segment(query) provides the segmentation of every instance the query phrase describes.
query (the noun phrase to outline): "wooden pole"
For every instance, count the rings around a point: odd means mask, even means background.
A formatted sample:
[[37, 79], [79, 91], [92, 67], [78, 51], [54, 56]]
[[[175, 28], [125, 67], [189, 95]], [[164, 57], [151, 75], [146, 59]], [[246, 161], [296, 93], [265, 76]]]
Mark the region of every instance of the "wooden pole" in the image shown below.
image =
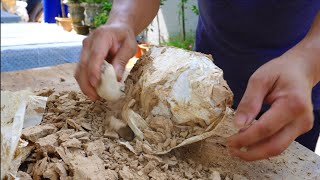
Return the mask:
[[181, 9], [182, 23], [182, 27], [183, 39], [185, 42], [186, 37], [185, 24], [185, 5], [183, 0], [182, 0], [181, 5]]
[[63, 0], [60, 0], [61, 7], [62, 13], [62, 17], [65, 18], [66, 17], [65, 10], [63, 2]]

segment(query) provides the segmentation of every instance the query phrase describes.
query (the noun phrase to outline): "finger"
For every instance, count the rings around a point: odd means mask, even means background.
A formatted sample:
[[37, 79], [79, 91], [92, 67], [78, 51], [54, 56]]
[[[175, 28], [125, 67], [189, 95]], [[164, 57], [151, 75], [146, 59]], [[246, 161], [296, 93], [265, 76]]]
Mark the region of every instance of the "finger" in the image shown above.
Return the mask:
[[238, 149], [232, 149], [234, 148], [229, 149], [229, 151], [230, 155], [235, 156], [247, 161], [251, 161], [264, 159], [281, 154], [294, 140], [299, 134], [299, 130], [296, 128], [298, 127], [296, 123], [291, 123], [291, 124], [285, 127], [280, 131], [274, 135], [263, 141], [249, 147], [248, 147], [247, 151], [242, 151]]
[[272, 105], [270, 109], [261, 116], [259, 120], [247, 129], [244, 131], [238, 134], [231, 136], [228, 140], [228, 146], [231, 147], [240, 149], [240, 148], [249, 146], [265, 139], [271, 136], [276, 133], [281, 129], [292, 121], [295, 117], [288, 116], [291, 114], [289, 109], [286, 107], [287, 101], [284, 99], [280, 99], [282, 100], [275, 101]]
[[123, 74], [125, 70], [126, 65], [130, 58], [132, 58], [136, 52], [137, 44], [134, 40], [135, 39], [127, 38], [123, 44], [119, 49], [117, 53], [112, 61], [112, 64], [115, 70], [117, 77], [118, 81], [121, 81]]
[[79, 65], [80, 69], [79, 67], [80, 70], [78, 83], [82, 92], [86, 95], [93, 101], [97, 100], [98, 98], [98, 96], [94, 87], [90, 84], [87, 74], [86, 67], [84, 67], [81, 65]]
[[95, 41], [91, 43], [90, 51], [88, 59], [88, 72], [87, 76], [89, 77], [89, 81], [91, 85], [91, 86], [96, 87], [98, 86], [100, 80], [101, 70], [101, 66], [105, 60], [105, 59], [108, 55], [109, 50], [111, 45], [110, 41], [106, 35], [101, 31], [103, 30], [96, 30], [95, 35], [99, 37], [100, 38], [95, 38]]
[[81, 49], [80, 61], [77, 66], [76, 70], [75, 75], [74, 75], [83, 93], [88, 96], [91, 100], [95, 100], [99, 97], [98, 96], [94, 88], [90, 85], [87, 74], [87, 66], [88, 52], [88, 48], [85, 48], [90, 45], [88, 43], [89, 39], [85, 40], [84, 39], [83, 45], [84, 43], [82, 50]]
[[260, 110], [263, 103], [264, 99], [268, 92], [272, 87], [274, 81], [273, 81], [272, 77], [265, 75], [264, 76], [260, 75], [252, 75], [248, 83], [247, 88], [239, 104], [235, 114], [235, 124], [240, 128], [245, 126], [249, 124], [258, 114]]

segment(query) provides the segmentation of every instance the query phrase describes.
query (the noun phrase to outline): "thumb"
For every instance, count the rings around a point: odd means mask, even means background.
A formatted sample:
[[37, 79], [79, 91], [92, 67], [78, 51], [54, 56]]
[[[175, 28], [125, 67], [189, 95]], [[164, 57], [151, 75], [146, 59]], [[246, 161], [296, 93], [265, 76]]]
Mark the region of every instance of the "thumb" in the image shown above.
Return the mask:
[[235, 124], [240, 128], [242, 128], [250, 124], [256, 117], [260, 111], [265, 97], [268, 92], [269, 88], [268, 84], [269, 84], [268, 78], [264, 77], [263, 78], [257, 77], [260, 75], [252, 75], [249, 81], [245, 92], [237, 108], [235, 115]]
[[137, 45], [135, 41], [133, 40], [129, 40], [127, 39], [124, 43], [119, 49], [112, 61], [112, 66], [113, 64], [116, 74], [118, 82], [119, 81], [121, 81], [123, 74], [125, 70], [126, 64], [128, 63], [129, 59], [133, 57], [136, 51], [136, 47]]

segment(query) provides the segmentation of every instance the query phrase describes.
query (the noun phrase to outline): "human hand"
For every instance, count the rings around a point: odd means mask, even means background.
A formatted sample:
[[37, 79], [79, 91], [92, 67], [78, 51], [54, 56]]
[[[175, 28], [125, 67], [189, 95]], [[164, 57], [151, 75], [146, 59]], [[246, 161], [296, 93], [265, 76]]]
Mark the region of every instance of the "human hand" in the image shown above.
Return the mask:
[[[298, 136], [310, 130], [313, 126], [313, 108], [311, 98], [312, 87], [316, 84], [314, 73], [320, 73], [315, 71], [304, 52], [296, 50], [289, 50], [288, 52], [262, 66], [251, 76], [245, 93], [237, 109], [235, 116], [235, 123], [241, 128], [248, 127], [251, 123], [251, 126], [245, 130], [240, 131], [239, 133], [228, 138], [228, 145], [230, 155], [239, 157], [245, 160], [250, 161], [262, 159], [278, 155], [284, 151]], [[261, 116], [258, 121], [252, 122], [258, 114], [264, 102], [271, 105], [270, 109]]]
[[100, 70], [101, 66], [106, 59], [113, 65], [117, 76], [118, 81], [120, 81], [125, 70], [125, 67], [129, 59], [135, 55], [137, 44], [135, 40], [135, 36], [133, 30], [125, 24], [121, 23], [111, 24], [105, 25], [93, 31], [88, 37], [83, 40], [83, 45], [81, 53], [80, 61], [77, 66], [76, 71], [74, 75], [83, 93], [87, 95], [93, 101], [98, 99], [99, 97], [97, 94], [95, 87], [99, 86], [101, 73]]

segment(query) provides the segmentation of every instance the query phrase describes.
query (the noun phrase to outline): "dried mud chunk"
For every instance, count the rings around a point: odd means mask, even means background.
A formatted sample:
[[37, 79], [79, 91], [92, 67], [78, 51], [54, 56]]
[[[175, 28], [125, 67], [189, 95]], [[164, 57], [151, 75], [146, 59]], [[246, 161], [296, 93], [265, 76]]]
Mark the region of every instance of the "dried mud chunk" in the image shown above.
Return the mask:
[[104, 133], [104, 137], [112, 139], [119, 139], [119, 135], [114, 131], [109, 129], [106, 129]]
[[157, 163], [154, 161], [149, 161], [143, 169], [142, 168], [143, 173], [148, 174], [155, 169], [158, 163]]
[[70, 139], [62, 143], [61, 146], [68, 148], [67, 147], [77, 148], [81, 148], [82, 143], [77, 139], [73, 138], [74, 139]]
[[58, 137], [57, 134], [52, 134], [45, 137], [41, 138], [40, 138], [35, 142], [36, 148], [42, 151], [42, 152], [53, 153], [55, 152], [55, 149], [58, 145], [58, 139], [57, 141]]
[[186, 138], [188, 135], [188, 131], [182, 131], [181, 133], [180, 131], [180, 136], [184, 138]]
[[136, 152], [136, 153], [140, 154], [143, 150], [143, 143], [139, 140], [137, 140], [135, 144], [134, 148]]
[[193, 177], [192, 173], [188, 170], [187, 170], [183, 172], [185, 173], [184, 174], [185, 178], [190, 179], [194, 178]]
[[99, 106], [95, 105], [97, 106], [94, 106], [94, 109], [93, 107], [92, 112], [97, 113], [102, 113], [103, 111], [103, 109]]
[[160, 171], [156, 169], [152, 170], [148, 175], [150, 178], [157, 180], [166, 180], [168, 178], [166, 173]]
[[172, 139], [170, 143], [170, 147], [173, 148], [176, 146], [177, 146], [177, 139]]
[[149, 127], [155, 130], [164, 134], [167, 138], [171, 138], [171, 133], [173, 130], [173, 125], [171, 120], [164, 117], [158, 116], [159, 117], [154, 117], [150, 120]]
[[176, 142], [178, 145], [182, 143], [185, 139], [183, 138], [178, 138], [177, 137]]
[[[113, 116], [109, 116], [111, 117], [108, 117], [105, 125], [105, 129], [108, 129], [116, 131], [120, 136], [119, 131], [120, 129], [124, 129], [121, 131], [127, 130], [127, 125], [119, 119], [118, 119]], [[126, 132], [123, 132], [123, 135], [124, 136], [127, 134], [124, 134]], [[129, 129], [131, 130], [130, 127]]]
[[68, 93], [68, 98], [71, 100], [78, 100], [77, 95], [78, 94], [74, 91], [72, 91]]
[[88, 132], [82, 131], [78, 131], [80, 132], [77, 132], [73, 134], [70, 135], [70, 138], [76, 138], [77, 139], [85, 136], [89, 136], [90, 134]]
[[93, 156], [85, 157], [81, 156], [77, 156], [69, 163], [71, 164], [70, 167], [73, 171], [74, 173], [74, 179], [85, 179], [90, 180], [105, 179], [105, 169], [103, 160], [101, 160], [98, 156], [94, 155]]
[[59, 122], [55, 123], [52, 123], [56, 128], [60, 129], [66, 124], [63, 122]]
[[83, 143], [86, 143], [90, 141], [89, 137], [86, 136], [84, 137], [79, 138], [77, 139]]
[[110, 169], [106, 169], [105, 172], [105, 174], [106, 180], [118, 180], [118, 175], [116, 171]]
[[165, 160], [165, 163], [170, 167], [172, 167], [178, 164], [178, 161], [175, 157], [174, 155], [173, 157]]
[[163, 171], [167, 171], [169, 167], [168, 164], [164, 164], [161, 168]]
[[234, 174], [232, 180], [248, 180], [245, 176], [237, 174]]
[[82, 122], [81, 125], [83, 128], [89, 131], [92, 131], [92, 127], [90, 123]]
[[59, 163], [55, 163], [54, 168], [55, 172], [59, 174], [58, 175], [61, 177], [59, 178], [66, 178], [68, 175], [66, 170], [63, 164], [64, 163], [57, 162]]
[[66, 141], [70, 139], [69, 136], [71, 135], [67, 134], [62, 134], [59, 138], [59, 143], [65, 142]]
[[152, 150], [150, 146], [144, 143], [142, 146], [143, 152], [147, 154], [152, 154]]
[[76, 131], [73, 129], [62, 129], [64, 130], [60, 130], [56, 133], [60, 136], [64, 134], [70, 135], [74, 133]]
[[59, 175], [57, 173], [54, 169], [54, 163], [50, 163], [47, 168], [43, 174], [43, 177], [51, 180], [57, 180], [59, 179]]
[[163, 148], [167, 148], [170, 144], [171, 143], [171, 139], [169, 137], [168, 140], [167, 138], [163, 144]]
[[131, 168], [137, 169], [136, 168], [138, 167], [139, 163], [139, 161], [137, 160], [133, 160], [135, 161], [128, 162], [130, 167]]
[[45, 124], [47, 125], [41, 125], [29, 127], [22, 130], [22, 138], [26, 139], [32, 142], [35, 142], [40, 138], [44, 137], [57, 131], [57, 128], [53, 125], [49, 124]]
[[105, 148], [104, 144], [102, 140], [97, 140], [93, 142], [91, 142], [85, 145], [85, 150], [88, 156], [95, 155], [93, 154], [100, 156], [101, 156], [105, 149]]
[[143, 154], [144, 157], [149, 161], [156, 161], [157, 164], [164, 164], [164, 162], [160, 157], [150, 154]]
[[211, 172], [211, 173], [208, 178], [211, 180], [221, 180], [221, 177], [219, 172], [215, 171]]
[[41, 96], [48, 97], [52, 95], [55, 91], [52, 89], [42, 89], [44, 90], [39, 90], [41, 91], [37, 93], [37, 96]]
[[65, 151], [65, 149], [61, 146], [60, 146], [56, 148], [56, 150], [58, 154], [67, 165], [68, 163], [73, 159], [69, 157]]
[[194, 127], [193, 128], [193, 132], [192, 133], [194, 136], [197, 135], [203, 134], [205, 131], [203, 128], [196, 126]]
[[17, 176], [19, 179], [24, 180], [32, 180], [32, 177], [27, 173], [22, 171], [18, 171]]
[[48, 165], [48, 158], [46, 157], [41, 160], [37, 161], [33, 168], [32, 176], [34, 180], [40, 180], [41, 178], [41, 177], [46, 170]]
[[73, 128], [77, 130], [78, 130], [82, 127], [80, 125], [76, 123], [73, 119], [67, 119], [66, 121], [67, 125], [68, 125]]
[[26, 170], [27, 173], [32, 175], [33, 168], [35, 165], [35, 163], [29, 163], [27, 166], [27, 172]]
[[121, 179], [126, 180], [134, 180], [135, 178], [134, 172], [127, 166], [125, 166], [122, 168], [123, 169], [119, 171], [119, 175]]
[[157, 132], [146, 129], [145, 131], [144, 129], [144, 138], [149, 142], [153, 144], [163, 143], [165, 141], [166, 137], [165, 135], [160, 132]]

